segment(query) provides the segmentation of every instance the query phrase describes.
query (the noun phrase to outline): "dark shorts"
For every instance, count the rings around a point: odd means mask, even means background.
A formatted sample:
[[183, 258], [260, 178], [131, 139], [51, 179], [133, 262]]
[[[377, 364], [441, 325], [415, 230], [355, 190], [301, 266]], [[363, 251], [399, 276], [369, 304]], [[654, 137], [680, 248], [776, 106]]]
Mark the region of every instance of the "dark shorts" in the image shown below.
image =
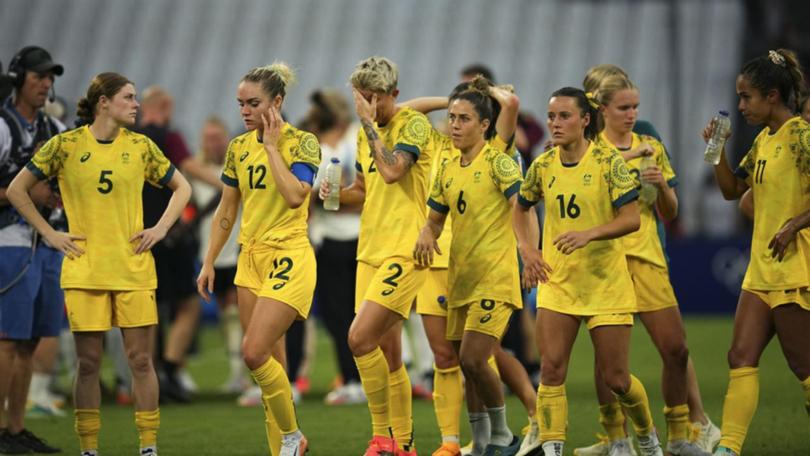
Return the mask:
[[215, 267], [214, 291], [217, 296], [223, 296], [228, 290], [235, 289], [234, 281], [237, 267], [235, 265], [231, 267]]
[[[32, 259], [30, 247], [0, 247], [0, 290], [6, 287], [19, 277], [15, 284], [0, 295], [0, 339], [27, 340], [42, 337], [58, 336], [64, 320], [64, 294], [60, 285], [61, 266], [63, 257], [62, 253], [44, 245], [39, 245]], [[27, 264], [28, 269], [20, 276]]]
[[196, 294], [196, 275], [195, 266], [197, 251], [196, 243], [184, 243], [169, 247], [159, 244], [152, 249], [155, 262], [157, 279], [158, 283], [156, 293], [158, 305], [168, 305], [170, 309], [175, 307], [178, 302]]

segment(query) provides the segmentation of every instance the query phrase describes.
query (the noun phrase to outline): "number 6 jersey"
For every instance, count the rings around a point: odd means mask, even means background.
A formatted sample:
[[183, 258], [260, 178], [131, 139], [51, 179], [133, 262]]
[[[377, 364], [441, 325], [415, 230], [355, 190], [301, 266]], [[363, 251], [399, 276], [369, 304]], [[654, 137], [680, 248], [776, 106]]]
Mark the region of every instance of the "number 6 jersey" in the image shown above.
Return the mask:
[[636, 312], [635, 296], [626, 261], [622, 238], [594, 241], [568, 255], [561, 254], [552, 242], [559, 236], [569, 231], [583, 231], [609, 222], [615, 218], [615, 210], [639, 197], [634, 180], [619, 152], [591, 141], [581, 160], [575, 164], [562, 164], [559, 147], [555, 147], [539, 156], [530, 166], [520, 190], [519, 203], [526, 207], [531, 207], [542, 199], [545, 205], [542, 247], [544, 260], [552, 267], [548, 282], [538, 286], [538, 306], [572, 315], [593, 315]]
[[86, 253], [74, 259], [64, 258], [60, 285], [66, 289], [134, 290], [154, 290], [157, 284], [153, 257], [149, 251], [136, 256], [135, 251], [139, 241], [130, 243], [129, 239], [143, 229], [142, 189], [145, 181], [160, 187], [171, 180], [174, 168], [155, 144], [143, 135], [122, 128], [114, 141], [99, 141], [94, 138], [87, 125], [53, 137], [32, 158], [26, 167], [39, 179], [57, 176], [68, 222], [70, 234], [84, 236], [86, 240], [75, 241]]

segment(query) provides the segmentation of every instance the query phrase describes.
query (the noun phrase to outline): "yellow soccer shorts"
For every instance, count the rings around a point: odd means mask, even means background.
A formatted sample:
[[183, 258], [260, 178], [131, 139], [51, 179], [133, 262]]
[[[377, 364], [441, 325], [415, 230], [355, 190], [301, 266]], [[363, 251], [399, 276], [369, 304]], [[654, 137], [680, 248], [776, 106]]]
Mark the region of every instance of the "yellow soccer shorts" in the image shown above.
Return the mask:
[[355, 312], [359, 311], [363, 301], [372, 301], [402, 316], [407, 320], [417, 295], [424, 285], [428, 274], [428, 269], [418, 267], [412, 259], [403, 257], [392, 257], [383, 261], [379, 267], [375, 267], [363, 262], [359, 262], [357, 267]]
[[[446, 267], [441, 269], [429, 269], [424, 284], [417, 294], [416, 303], [416, 312], [421, 315], [428, 315], [444, 317], [448, 316], [447, 304], [448, 290], [447, 286], [448, 270]], [[440, 303], [440, 297], [444, 297], [444, 302]]]
[[154, 325], [158, 322], [155, 290], [117, 291], [85, 289], [64, 289], [66, 310], [71, 330], [75, 332], [96, 331], [107, 331], [113, 327], [132, 328]]
[[253, 245], [242, 249], [238, 258], [236, 275], [234, 281], [234, 285], [246, 288], [259, 297], [269, 298], [286, 304], [296, 309], [301, 319], [307, 319], [311, 307], [316, 281], [316, 262], [313, 249], [308, 245], [304, 247], [293, 249], [284, 249], [261, 245]]
[[604, 326], [633, 326], [634, 320], [632, 313], [618, 313], [616, 314], [608, 314], [588, 316], [577, 316], [580, 320], [585, 322], [588, 330], [591, 330], [597, 327]]
[[751, 293], [762, 299], [772, 310], [781, 305], [796, 303], [805, 310], [810, 311], [810, 289], [806, 288], [797, 288], [795, 289], [770, 291], [762, 290], [758, 290], [742, 289]]
[[670, 281], [669, 274], [667, 269], [633, 257], [628, 257], [627, 260], [628, 269], [632, 280], [638, 308], [638, 312], [650, 312], [664, 309], [670, 307], [677, 307], [678, 304]]
[[448, 309], [446, 338], [450, 341], [461, 341], [464, 332], [469, 331], [485, 334], [500, 340], [507, 329], [511, 315], [516, 307], [509, 303], [487, 299]]

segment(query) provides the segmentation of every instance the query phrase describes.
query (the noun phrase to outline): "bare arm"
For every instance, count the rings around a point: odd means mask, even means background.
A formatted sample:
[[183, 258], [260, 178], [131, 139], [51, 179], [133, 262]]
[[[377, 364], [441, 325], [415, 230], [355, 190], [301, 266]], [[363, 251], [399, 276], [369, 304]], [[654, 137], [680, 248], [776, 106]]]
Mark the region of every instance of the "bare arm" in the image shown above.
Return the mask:
[[[748, 188], [748, 185], [741, 179], [734, 175], [727, 161], [725, 146], [725, 142], [720, 153], [720, 160], [718, 164], [714, 166], [714, 172], [717, 183], [723, 195], [726, 200], [732, 200], [740, 198]], [[714, 130], [716, 123], [714, 119], [704, 128], [702, 133], [704, 141], [708, 142]], [[730, 136], [731, 132], [729, 131], [727, 138]]]
[[420, 233], [419, 237], [415, 246], [413, 256], [419, 265], [426, 267], [430, 266], [433, 262], [434, 252], [442, 254], [437, 241], [444, 227], [447, 216], [448, 215], [431, 209], [429, 213], [425, 224]]
[[162, 215], [154, 227], [147, 228], [140, 232], [135, 234], [130, 240], [130, 242], [140, 238], [140, 242], [134, 253], [139, 254], [145, 252], [152, 248], [155, 244], [164, 238], [169, 230], [177, 220], [186, 206], [191, 196], [191, 189], [190, 185], [181, 172], [176, 171], [166, 186], [173, 191], [172, 197]]
[[748, 218], [752, 220], [754, 219], [754, 201], [752, 189], [748, 189], [743, 195], [740, 199], [739, 204], [739, 208], [744, 215]]
[[501, 111], [496, 122], [496, 131], [498, 135], [504, 142], [508, 143], [513, 137], [517, 128], [517, 123], [520, 105], [519, 98], [513, 93], [501, 87], [495, 86], [491, 86], [488, 93], [500, 104]]
[[371, 102], [367, 101], [360, 92], [355, 89], [353, 91], [356, 110], [368, 142], [377, 171], [387, 184], [395, 183], [407, 173], [415, 161], [415, 156], [409, 152], [398, 150], [391, 151], [384, 145], [375, 128], [374, 123], [376, 112], [377, 96], [373, 95]]
[[[347, 187], [341, 188], [339, 198], [341, 205], [348, 205], [361, 207], [365, 200], [365, 193], [364, 176], [362, 172], [357, 172], [355, 176], [355, 181]], [[329, 191], [328, 185], [325, 179], [322, 179], [319, 191], [319, 196], [321, 200], [325, 200], [327, 198]]]
[[518, 199], [514, 194], [510, 201], [512, 208], [512, 225], [518, 244], [518, 249], [524, 265], [523, 274], [523, 288], [532, 288], [538, 283], [544, 283], [548, 281], [548, 275], [551, 271], [550, 266], [543, 260], [542, 250], [538, 248], [539, 240], [539, 222], [534, 208], [513, 202], [512, 198]]
[[203, 163], [196, 159], [192, 158], [188, 158], [181, 163], [179, 167], [180, 170], [184, 175], [206, 183], [216, 189], [221, 190], [223, 186], [223, 184], [215, 173], [206, 167], [205, 167]]
[[447, 109], [448, 105], [448, 97], [418, 97], [413, 99], [402, 102], [397, 105], [399, 107], [408, 107], [424, 114], [443, 109]]
[[214, 212], [207, 251], [197, 282], [198, 293], [206, 300], [210, 299], [209, 293], [213, 293], [214, 275], [214, 263], [228, 239], [236, 222], [241, 195], [238, 188], [224, 185], [219, 204]]
[[638, 230], [640, 226], [640, 219], [638, 202], [634, 201], [621, 206], [616, 212], [616, 216], [610, 221], [604, 224], [582, 231], [570, 231], [562, 234], [556, 238], [553, 242], [556, 248], [562, 253], [566, 255], [573, 253], [576, 250], [583, 247], [592, 241], [614, 239]]
[[263, 141], [274, 180], [280, 193], [289, 207], [294, 209], [299, 207], [303, 204], [311, 189], [311, 185], [301, 181], [295, 176], [284, 161], [276, 145], [280, 136], [284, 122], [279, 111], [275, 107], [271, 107], [266, 114], [262, 114], [262, 118], [264, 126], [263, 135]]
[[60, 251], [70, 258], [81, 256], [85, 252], [72, 241], [85, 238], [81, 236], [72, 235], [54, 230], [42, 216], [35, 206], [30, 194], [31, 190], [36, 186], [41, 184], [35, 175], [25, 167], [17, 175], [6, 190], [6, 195], [8, 199], [18, 212], [31, 226], [35, 228], [50, 246]]

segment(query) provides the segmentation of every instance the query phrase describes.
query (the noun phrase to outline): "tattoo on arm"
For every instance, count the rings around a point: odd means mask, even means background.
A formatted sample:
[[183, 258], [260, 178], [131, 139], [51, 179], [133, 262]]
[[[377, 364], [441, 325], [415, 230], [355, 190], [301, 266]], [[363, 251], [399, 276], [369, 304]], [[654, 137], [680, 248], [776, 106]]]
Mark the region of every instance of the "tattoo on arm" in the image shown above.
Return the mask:
[[231, 222], [226, 218], [222, 218], [220, 221], [220, 228], [227, 231], [228, 230], [229, 230], [231, 226]]
[[397, 160], [396, 156], [392, 152], [387, 149], [380, 139], [378, 134], [370, 122], [364, 121], [362, 125], [370, 147], [376, 156], [378, 156], [386, 165], [391, 166], [396, 164]]

